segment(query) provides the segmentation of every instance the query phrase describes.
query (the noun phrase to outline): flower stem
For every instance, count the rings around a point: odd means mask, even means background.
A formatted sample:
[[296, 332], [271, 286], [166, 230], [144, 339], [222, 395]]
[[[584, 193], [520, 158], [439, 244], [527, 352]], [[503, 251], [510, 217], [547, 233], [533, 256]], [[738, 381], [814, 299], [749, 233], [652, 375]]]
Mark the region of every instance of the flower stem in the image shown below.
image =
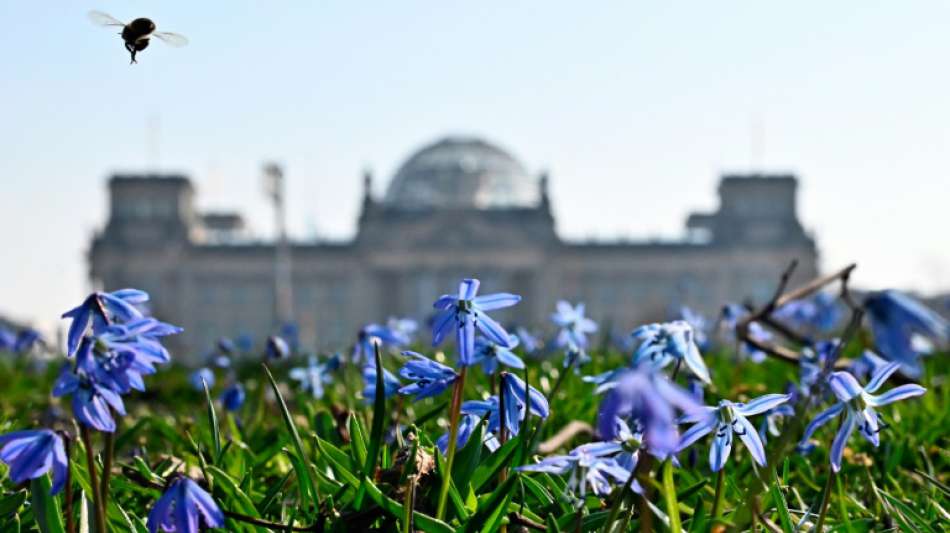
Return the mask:
[[65, 523], [67, 533], [75, 533], [75, 525], [73, 519], [73, 498], [72, 475], [72, 459], [71, 455], [72, 449], [71, 439], [63, 434], [64, 447], [67, 460], [67, 464], [64, 500], [65, 498]]
[[819, 532], [821, 531], [827, 514], [833, 484], [835, 480], [836, 473], [833, 468], [829, 474], [823, 492], [819, 515], [815, 527], [814, 531]]
[[411, 533], [412, 531], [413, 506], [414, 507], [413, 499], [415, 488], [416, 475], [414, 474], [408, 477], [406, 491], [403, 504], [403, 518], [402, 533]]
[[105, 515], [100, 494], [100, 488], [96, 464], [92, 447], [92, 441], [90, 431], [87, 426], [80, 424], [81, 437], [84, 445], [93, 501], [95, 528], [98, 533], [105, 533]]
[[[504, 397], [501, 390], [504, 382], [504, 372], [501, 379], [499, 380], [498, 395], [499, 407], [498, 405], [499, 421], [499, 441], [502, 446], [506, 443], [507, 439], [506, 422], [506, 407]], [[499, 486], [507, 480], [507, 467], [503, 465], [498, 474]], [[500, 533], [507, 533], [507, 529], [506, 525], [502, 524], [499, 529]], [[526, 412], [528, 411], [526, 406]]]
[[436, 518], [440, 520], [444, 519], [449, 489], [451, 482], [451, 475], [457, 444], [458, 425], [464, 385], [467, 368], [463, 366], [453, 388], [453, 394], [450, 409], [450, 415], [449, 440], [446, 461], [446, 470], [442, 476], [442, 484], [440, 490], [437, 508]]
[[664, 497], [666, 501], [667, 512], [670, 522], [669, 526], [671, 533], [680, 533], [682, 529], [677, 498], [673, 476], [673, 469], [672, 460], [668, 458], [664, 463], [662, 477]]
[[[104, 513], [107, 506], [108, 499], [110, 494], [109, 487], [114, 454], [115, 440], [115, 432], [110, 433], [108, 432], [104, 434], [104, 445], [103, 468], [100, 489], [100, 495], [101, 503]], [[116, 425], [118, 425], [118, 418], [114, 410], [110, 409], [113, 417], [116, 421]]]
[[717, 474], [717, 478], [714, 498], [712, 512], [711, 514], [714, 520], [718, 519], [721, 515], [724, 492], [725, 469], [720, 469]]
[[613, 503], [609, 514], [605, 524], [604, 533], [610, 533], [613, 529], [614, 524], [618, 517], [620, 510], [624, 503], [627, 493], [631, 490], [632, 484], [635, 479], [635, 475], [632, 471], [627, 480], [617, 495], [616, 499]]

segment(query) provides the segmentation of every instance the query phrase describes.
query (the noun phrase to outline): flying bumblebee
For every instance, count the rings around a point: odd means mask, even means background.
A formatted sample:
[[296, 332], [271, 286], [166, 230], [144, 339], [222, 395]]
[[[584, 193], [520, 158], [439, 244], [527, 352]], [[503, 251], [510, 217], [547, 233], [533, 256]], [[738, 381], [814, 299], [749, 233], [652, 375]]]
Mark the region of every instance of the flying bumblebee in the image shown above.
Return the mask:
[[188, 42], [187, 38], [177, 33], [156, 31], [156, 24], [149, 18], [137, 18], [126, 24], [105, 13], [97, 11], [91, 11], [88, 15], [92, 22], [101, 26], [118, 26], [123, 28], [120, 34], [125, 43], [125, 47], [131, 54], [131, 64], [136, 63], [136, 54], [148, 47], [151, 38], [155, 37], [172, 46], [177, 47], [185, 46]]

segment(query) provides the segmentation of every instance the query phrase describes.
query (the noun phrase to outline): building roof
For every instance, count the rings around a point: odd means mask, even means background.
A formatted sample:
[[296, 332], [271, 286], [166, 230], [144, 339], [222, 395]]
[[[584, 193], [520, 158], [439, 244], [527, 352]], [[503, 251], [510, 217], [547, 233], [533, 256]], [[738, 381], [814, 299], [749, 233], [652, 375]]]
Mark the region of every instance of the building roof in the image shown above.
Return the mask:
[[505, 150], [482, 139], [469, 137], [445, 137], [416, 151], [399, 169], [390, 183], [384, 201], [388, 206], [406, 209], [426, 208], [495, 207], [523, 207], [536, 206], [539, 201], [539, 186], [515, 157]]

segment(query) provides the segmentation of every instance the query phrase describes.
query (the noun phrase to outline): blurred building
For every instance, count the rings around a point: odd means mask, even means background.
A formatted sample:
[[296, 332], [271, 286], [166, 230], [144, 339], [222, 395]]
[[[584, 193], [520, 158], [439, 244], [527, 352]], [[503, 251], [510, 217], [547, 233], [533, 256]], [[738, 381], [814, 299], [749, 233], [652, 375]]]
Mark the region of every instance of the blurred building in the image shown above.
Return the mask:
[[[507, 322], [543, 324], [558, 298], [587, 302], [588, 313], [605, 327], [625, 331], [644, 321], [667, 318], [674, 304], [684, 303], [714, 314], [723, 302], [767, 298], [789, 260], [798, 259], [797, 280], [816, 275], [816, 246], [796, 216], [796, 177], [788, 175], [726, 175], [719, 184], [720, 207], [714, 212], [690, 214], [683, 239], [672, 242], [568, 242], [557, 236], [545, 175], [532, 176], [509, 152], [480, 139], [446, 138], [418, 150], [399, 168], [382, 200], [371, 196], [371, 177], [367, 175], [356, 237], [344, 242], [291, 242], [294, 314], [303, 344], [324, 349], [341, 347], [350, 342], [361, 325], [396, 315], [428, 319], [436, 296], [454, 290], [462, 277], [480, 277], [483, 292], [510, 291], [524, 295], [523, 303], [500, 317]], [[277, 328], [274, 303], [275, 243], [248, 240], [241, 217], [233, 213], [199, 213], [195, 207], [195, 190], [188, 177], [173, 175], [114, 175], [109, 182], [110, 211], [106, 227], [95, 236], [89, 253], [93, 283], [108, 290], [130, 286], [150, 291], [155, 315], [184, 326], [183, 346], [195, 354], [209, 348], [217, 337], [249, 332], [260, 341]]]

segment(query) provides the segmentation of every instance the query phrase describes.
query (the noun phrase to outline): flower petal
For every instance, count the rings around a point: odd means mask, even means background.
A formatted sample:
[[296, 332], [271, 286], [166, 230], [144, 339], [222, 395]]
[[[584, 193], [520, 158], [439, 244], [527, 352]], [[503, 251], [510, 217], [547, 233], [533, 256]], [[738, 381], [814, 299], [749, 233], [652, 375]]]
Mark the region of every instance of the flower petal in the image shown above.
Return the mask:
[[506, 308], [514, 305], [521, 301], [521, 296], [509, 293], [495, 293], [476, 297], [472, 300], [482, 311], [487, 311]]
[[461, 300], [472, 300], [476, 295], [481, 282], [477, 279], [465, 279], [459, 284], [458, 297]]
[[690, 427], [687, 431], [683, 433], [677, 446], [675, 451], [679, 452], [686, 448], [699, 439], [711, 432], [717, 421], [716, 417], [710, 416], [704, 421], [699, 422]]
[[880, 395], [866, 395], [865, 397], [868, 404], [877, 407], [908, 398], [922, 395], [926, 392], [926, 388], [916, 384], [905, 384], [890, 390]]
[[454, 309], [447, 309], [436, 315], [432, 330], [433, 334], [432, 346], [438, 346], [442, 341], [449, 330], [455, 314]]
[[860, 394], [863, 389], [855, 377], [849, 373], [844, 371], [836, 371], [828, 378], [828, 382], [832, 390], [841, 402], [847, 402]]
[[683, 359], [689, 369], [702, 381], [706, 383], [711, 383], [709, 372], [696, 345], [694, 343], [690, 342], [685, 352]]
[[709, 458], [712, 471], [717, 472], [722, 469], [729, 457], [731, 450], [732, 442], [733, 438], [731, 426], [726, 424], [719, 424], [717, 427], [717, 433], [710, 450]]
[[744, 416], [751, 416], [765, 412], [781, 404], [786, 402], [790, 399], [789, 395], [783, 394], [769, 394], [762, 396], [744, 404], [735, 404], [735, 410], [740, 414]]
[[506, 347], [510, 347], [510, 337], [506, 330], [499, 325], [496, 321], [483, 312], [478, 312], [476, 316], [475, 323], [481, 332], [492, 341], [502, 346]]
[[830, 455], [832, 468], [836, 472], [840, 471], [843, 452], [846, 444], [855, 426], [855, 419], [852, 411], [849, 409], [844, 421], [838, 431], [832, 444]]
[[842, 403], [837, 403], [815, 416], [815, 417], [808, 425], [805, 430], [800, 442], [805, 443], [817, 429], [825, 424], [840, 413], [844, 406]]
[[735, 418], [735, 423], [744, 430], [740, 433], [738, 428], [736, 428], [736, 434], [738, 434], [756, 462], [763, 466], [766, 464], [766, 457], [763, 445], [758, 433], [748, 419], [740, 415]]
[[864, 389], [868, 393], [872, 393], [879, 389], [893, 373], [900, 369], [902, 363], [896, 362], [891, 362], [881, 367], [877, 368], [868, 383]]
[[525, 368], [525, 364], [519, 357], [509, 350], [505, 349], [497, 349], [496, 356], [499, 362], [513, 368], [521, 369]]

